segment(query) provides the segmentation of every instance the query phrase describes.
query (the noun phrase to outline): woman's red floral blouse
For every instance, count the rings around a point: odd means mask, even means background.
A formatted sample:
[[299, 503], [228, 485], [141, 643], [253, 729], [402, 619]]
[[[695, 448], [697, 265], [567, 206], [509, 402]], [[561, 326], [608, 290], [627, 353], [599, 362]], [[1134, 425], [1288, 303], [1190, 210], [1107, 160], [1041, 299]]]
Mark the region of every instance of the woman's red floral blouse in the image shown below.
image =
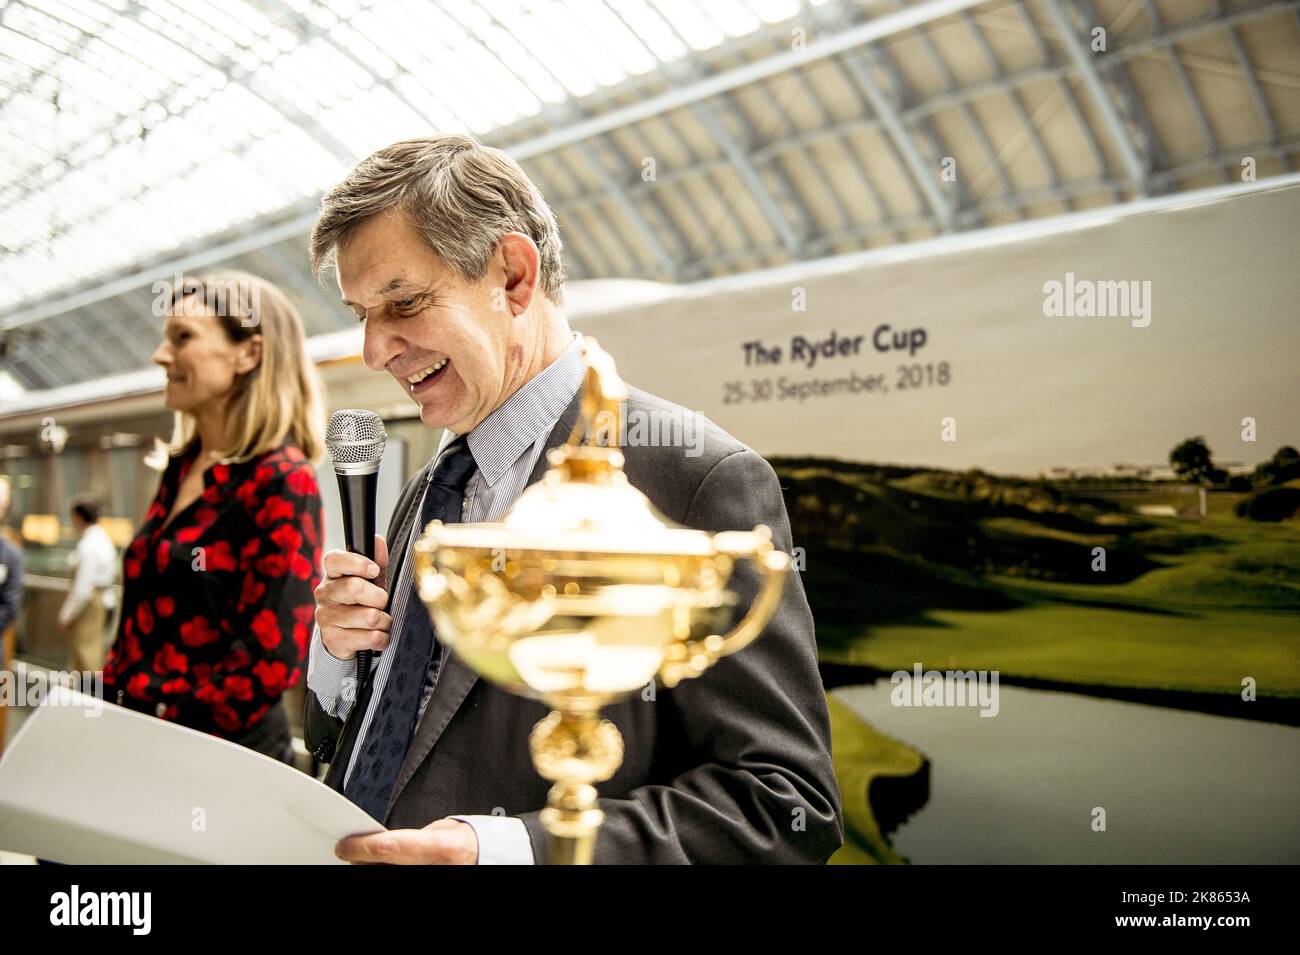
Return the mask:
[[312, 627], [322, 548], [321, 503], [315, 473], [300, 449], [287, 445], [246, 462], [214, 465], [204, 475], [204, 493], [163, 527], [194, 455], [173, 459], [165, 472], [156, 497], [124, 558], [124, 596], [117, 636], [104, 669], [105, 687], [122, 694], [123, 703], [175, 722], [224, 737], [240, 737], [256, 724], [284, 691], [300, 678]]

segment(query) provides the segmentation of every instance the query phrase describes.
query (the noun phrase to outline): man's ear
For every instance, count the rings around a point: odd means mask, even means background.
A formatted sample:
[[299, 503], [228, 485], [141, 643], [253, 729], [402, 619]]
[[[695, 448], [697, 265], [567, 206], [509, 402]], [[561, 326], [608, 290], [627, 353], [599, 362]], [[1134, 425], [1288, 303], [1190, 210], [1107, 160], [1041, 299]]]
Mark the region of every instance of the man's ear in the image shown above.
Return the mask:
[[538, 290], [540, 279], [540, 255], [536, 245], [529, 236], [518, 232], [507, 232], [498, 242], [498, 258], [501, 270], [500, 283], [504, 306], [509, 309], [512, 315], [517, 316], [527, 310]]
[[256, 334], [241, 344], [240, 352], [236, 362], [236, 372], [240, 374], [247, 374], [259, 366], [261, 362], [263, 339], [261, 334]]

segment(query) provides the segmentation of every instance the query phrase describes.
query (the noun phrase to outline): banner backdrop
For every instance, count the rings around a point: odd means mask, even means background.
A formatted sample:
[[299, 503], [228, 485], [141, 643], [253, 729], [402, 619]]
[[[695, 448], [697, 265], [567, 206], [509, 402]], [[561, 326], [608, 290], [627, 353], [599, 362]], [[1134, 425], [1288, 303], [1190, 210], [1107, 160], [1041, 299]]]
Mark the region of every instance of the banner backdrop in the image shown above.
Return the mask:
[[[854, 258], [694, 285], [679, 294], [605, 311], [573, 308], [575, 325], [613, 353], [626, 380], [708, 416], [765, 455], [812, 455], [1020, 473], [1059, 467], [1104, 467], [1120, 463], [1165, 463], [1170, 448], [1189, 435], [1203, 435], [1220, 457], [1252, 463], [1280, 444], [1300, 443], [1300, 234], [1300, 185], [1209, 201], [1182, 200], [1164, 209], [1092, 213], [1064, 226], [1041, 223], [891, 249]], [[1242, 443], [1242, 419], [1255, 419], [1257, 444]]]
[[[574, 288], [574, 324], [613, 354], [626, 380], [712, 418], [773, 462], [789, 509], [797, 568], [814, 614], [848, 837], [835, 862], [1090, 863], [1300, 863], [1296, 760], [1300, 753], [1300, 452], [1300, 230], [1300, 187], [1293, 178], [1278, 185], [1157, 200], [672, 290], [627, 286], [619, 307], [589, 308]], [[1184, 474], [1175, 478], [1169, 459], [1179, 445]], [[692, 435], [666, 436], [690, 449]]]

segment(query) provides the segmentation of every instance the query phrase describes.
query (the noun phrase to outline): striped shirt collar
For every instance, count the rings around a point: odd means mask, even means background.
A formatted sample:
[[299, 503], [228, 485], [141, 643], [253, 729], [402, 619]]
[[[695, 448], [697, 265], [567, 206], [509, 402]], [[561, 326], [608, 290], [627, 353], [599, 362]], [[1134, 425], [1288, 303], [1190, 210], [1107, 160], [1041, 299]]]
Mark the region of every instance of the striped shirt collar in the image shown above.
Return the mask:
[[[468, 434], [468, 443], [482, 479], [492, 488], [504, 476], [526, 451], [550, 433], [578, 390], [586, 371], [582, 353], [582, 335], [576, 332], [573, 341], [560, 356], [522, 386]], [[458, 435], [445, 430], [439, 448], [439, 455]]]

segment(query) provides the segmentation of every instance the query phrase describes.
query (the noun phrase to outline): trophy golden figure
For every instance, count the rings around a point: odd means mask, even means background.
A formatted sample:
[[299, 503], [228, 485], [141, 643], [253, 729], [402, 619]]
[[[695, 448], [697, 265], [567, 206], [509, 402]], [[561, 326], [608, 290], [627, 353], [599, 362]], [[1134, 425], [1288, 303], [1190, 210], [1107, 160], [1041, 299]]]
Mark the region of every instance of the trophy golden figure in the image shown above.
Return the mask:
[[[566, 444], [550, 452], [548, 473], [525, 491], [499, 523], [428, 524], [416, 546], [415, 566], [420, 596], [434, 620], [438, 637], [481, 676], [510, 691], [545, 703], [554, 709], [529, 736], [532, 757], [539, 774], [553, 784], [541, 818], [550, 836], [549, 862], [590, 865], [604, 814], [598, 807], [596, 783], [609, 779], [623, 762], [623, 739], [614, 724], [600, 717], [601, 706], [640, 691], [656, 679], [671, 688], [684, 679], [702, 675], [719, 658], [742, 649], [761, 633], [780, 601], [791, 558], [773, 547], [768, 527], [712, 534], [671, 524], [627, 480], [618, 443], [626, 390], [609, 355], [588, 337], [584, 349], [587, 365], [580, 416]], [[736, 560], [753, 560], [762, 580], [750, 609], [728, 634], [720, 635], [738, 598], [726, 588]]]

